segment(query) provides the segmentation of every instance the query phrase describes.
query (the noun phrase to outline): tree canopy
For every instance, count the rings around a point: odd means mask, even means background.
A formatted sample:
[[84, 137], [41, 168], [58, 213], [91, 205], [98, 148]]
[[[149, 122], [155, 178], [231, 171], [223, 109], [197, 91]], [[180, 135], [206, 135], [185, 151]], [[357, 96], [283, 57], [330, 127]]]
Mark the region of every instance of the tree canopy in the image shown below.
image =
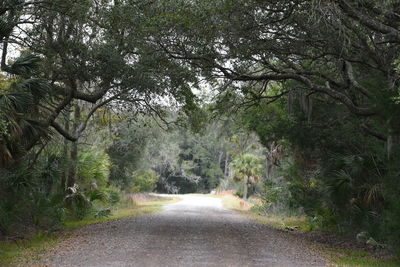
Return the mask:
[[[0, 3], [0, 36], [1, 58], [0, 89], [0, 195], [0, 231], [6, 233], [17, 220], [22, 225], [25, 218], [32, 218], [36, 226], [64, 221], [65, 217], [84, 218], [99, 200], [116, 203], [119, 195], [144, 190], [170, 193], [207, 192], [218, 190], [233, 190], [246, 199], [250, 195], [261, 199], [261, 211], [305, 215], [313, 226], [352, 234], [366, 231], [380, 242], [395, 245], [400, 242], [399, 215], [400, 110], [399, 106], [400, 56], [400, 5], [398, 1], [346, 0], [145, 0], [141, 1], [125, 0], [5, 0]], [[29, 194], [29, 200], [19, 200], [21, 194]]]

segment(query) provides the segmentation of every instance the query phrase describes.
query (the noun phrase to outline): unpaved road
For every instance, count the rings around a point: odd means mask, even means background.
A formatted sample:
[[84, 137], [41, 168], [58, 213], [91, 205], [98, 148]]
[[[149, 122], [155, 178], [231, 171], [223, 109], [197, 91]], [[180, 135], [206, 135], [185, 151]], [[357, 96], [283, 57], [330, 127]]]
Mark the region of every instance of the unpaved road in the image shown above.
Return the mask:
[[64, 241], [50, 252], [44, 262], [45, 266], [138, 266], [142, 267], [149, 266], [268, 266], [325, 266], [324, 262], [319, 255], [308, 248], [306, 243], [293, 235], [258, 224], [222, 207], [220, 199], [209, 197], [186, 195], [181, 195], [182, 201], [165, 206], [164, 211], [158, 214], [134, 217], [87, 226], [77, 230], [72, 238]]

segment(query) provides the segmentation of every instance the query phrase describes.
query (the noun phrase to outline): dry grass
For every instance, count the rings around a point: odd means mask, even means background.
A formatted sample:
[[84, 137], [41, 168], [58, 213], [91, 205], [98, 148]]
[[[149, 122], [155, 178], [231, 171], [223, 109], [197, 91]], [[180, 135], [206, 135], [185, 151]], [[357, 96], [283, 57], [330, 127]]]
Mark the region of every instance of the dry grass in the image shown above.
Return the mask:
[[240, 212], [246, 211], [250, 211], [250, 209], [255, 205], [242, 199], [236, 196], [232, 195], [224, 195], [220, 197], [222, 201], [224, 208], [237, 211], [242, 211]]
[[267, 225], [283, 230], [298, 230], [304, 232], [310, 231], [311, 229], [305, 217], [301, 216], [290, 216], [267, 214], [269, 215], [260, 215], [253, 211], [252, 209], [256, 204], [259, 200], [260, 199], [252, 199], [251, 202], [242, 200], [242, 199], [236, 196], [232, 195], [232, 193], [228, 191], [225, 191], [221, 193], [206, 195], [212, 197], [220, 198], [224, 207], [228, 209], [236, 211], [254, 221], [262, 224]]

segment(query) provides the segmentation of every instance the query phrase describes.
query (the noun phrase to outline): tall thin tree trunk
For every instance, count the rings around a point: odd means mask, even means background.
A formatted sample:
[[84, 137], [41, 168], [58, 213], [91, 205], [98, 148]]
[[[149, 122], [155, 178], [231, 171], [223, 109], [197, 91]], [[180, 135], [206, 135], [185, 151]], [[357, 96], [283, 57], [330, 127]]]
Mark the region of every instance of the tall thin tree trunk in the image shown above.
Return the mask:
[[112, 138], [112, 115], [111, 111], [108, 111], [109, 115], [108, 122], [109, 134], [111, 140]]
[[248, 178], [247, 175], [244, 179], [243, 194], [243, 200], [247, 200], [248, 186]]
[[[68, 178], [67, 185], [69, 187], [73, 187], [76, 181], [77, 164], [78, 160], [78, 140], [74, 141], [76, 142], [72, 142], [71, 148], [70, 159], [71, 160], [70, 165]], [[76, 134], [79, 126], [80, 112], [80, 108], [78, 103], [75, 103], [74, 108], [74, 115], [73, 132]]]
[[[61, 188], [64, 192], [65, 189], [68, 172], [68, 168], [69, 166], [68, 162], [69, 162], [68, 156], [69, 148], [69, 141], [65, 138], [64, 137], [63, 151], [62, 155], [63, 161], [63, 167], [61, 179]], [[69, 132], [70, 128], [70, 124], [69, 122], [70, 118], [70, 114], [68, 110], [67, 110], [65, 114], [65, 122], [64, 126], [66, 131]]]
[[266, 178], [270, 180], [272, 180], [273, 174], [273, 166], [272, 159], [269, 157], [267, 157], [266, 164]]
[[225, 158], [224, 171], [224, 175], [226, 179], [229, 177], [229, 164], [228, 166], [229, 161], [229, 157], [227, 153], [226, 152]]
[[311, 123], [313, 108], [313, 102], [311, 97], [309, 97], [308, 100], [308, 110], [307, 119], [308, 123]]
[[388, 135], [386, 144], [387, 148], [387, 155], [388, 159], [390, 159], [393, 153], [393, 152], [400, 143], [400, 136], [395, 134], [392, 132]]

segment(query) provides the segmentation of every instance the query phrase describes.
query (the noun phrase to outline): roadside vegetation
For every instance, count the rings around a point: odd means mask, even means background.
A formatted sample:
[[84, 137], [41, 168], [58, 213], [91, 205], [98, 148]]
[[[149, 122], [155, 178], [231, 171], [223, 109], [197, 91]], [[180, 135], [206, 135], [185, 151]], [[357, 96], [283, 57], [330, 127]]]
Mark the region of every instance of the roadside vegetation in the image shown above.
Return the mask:
[[162, 197], [141, 193], [143, 194], [132, 194], [125, 196], [124, 200], [117, 205], [113, 207], [109, 215], [100, 217], [87, 216], [86, 218], [79, 220], [67, 220], [63, 222], [59, 229], [49, 232], [44, 230], [38, 231], [30, 236], [22, 239], [10, 238], [0, 241], [0, 266], [11, 266], [37, 260], [48, 250], [56, 245], [59, 241], [70, 238], [73, 229], [92, 224], [113, 220], [117, 220], [130, 217], [156, 213], [161, 211], [163, 205], [173, 203], [180, 200], [175, 197]]
[[[329, 264], [333, 266], [353, 267], [363, 266], [367, 267], [384, 266], [390, 267], [399, 266], [400, 260], [392, 254], [372, 246], [363, 246], [353, 240], [339, 237], [335, 241], [329, 240], [329, 232], [324, 231], [324, 229], [315, 228], [306, 216], [287, 215], [274, 213], [266, 214], [261, 214], [259, 210], [262, 206], [257, 197], [245, 201], [237, 196], [233, 195], [231, 191], [221, 191], [207, 196], [221, 199], [224, 208], [232, 210], [249, 219], [255, 222], [272, 227], [280, 231], [284, 231], [299, 235], [303, 238], [308, 238], [310, 248], [317, 250], [322, 254]], [[313, 237], [309, 235], [313, 231], [317, 232], [318, 238]]]

